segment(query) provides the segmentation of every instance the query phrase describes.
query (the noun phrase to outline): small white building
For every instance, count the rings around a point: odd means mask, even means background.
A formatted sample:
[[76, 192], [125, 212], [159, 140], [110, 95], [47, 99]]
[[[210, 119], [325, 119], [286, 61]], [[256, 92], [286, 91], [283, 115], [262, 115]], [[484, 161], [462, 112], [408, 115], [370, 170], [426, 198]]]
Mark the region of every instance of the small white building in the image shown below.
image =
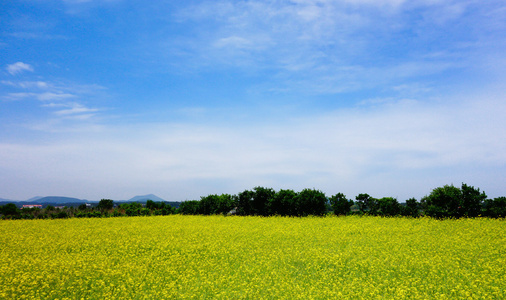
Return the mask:
[[38, 208], [42, 209], [42, 205], [24, 205], [23, 204], [22, 209], [27, 208]]

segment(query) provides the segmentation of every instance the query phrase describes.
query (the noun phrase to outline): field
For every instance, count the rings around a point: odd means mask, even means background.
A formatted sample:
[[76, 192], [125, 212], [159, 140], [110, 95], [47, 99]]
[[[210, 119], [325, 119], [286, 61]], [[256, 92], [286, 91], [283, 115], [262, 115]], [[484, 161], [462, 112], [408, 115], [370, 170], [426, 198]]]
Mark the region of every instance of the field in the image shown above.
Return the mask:
[[337, 217], [315, 218], [192, 216], [169, 216], [84, 219], [0, 221], [0, 299], [315, 299], [506, 299], [506, 224], [504, 220], [482, 219], [445, 220], [367, 217]]

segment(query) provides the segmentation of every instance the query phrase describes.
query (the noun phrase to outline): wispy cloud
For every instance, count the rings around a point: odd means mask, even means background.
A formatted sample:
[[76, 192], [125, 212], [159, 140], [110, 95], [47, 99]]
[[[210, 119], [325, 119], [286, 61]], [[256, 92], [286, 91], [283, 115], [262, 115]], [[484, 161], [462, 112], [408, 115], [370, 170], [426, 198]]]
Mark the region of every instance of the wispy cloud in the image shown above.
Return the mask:
[[75, 95], [67, 93], [44, 92], [37, 93], [31, 92], [30, 92], [18, 92], [14, 93], [9, 93], [6, 98], [15, 99], [25, 99], [30, 98], [35, 99], [41, 101], [46, 101], [63, 100], [72, 98], [76, 97]]
[[62, 39], [67, 39], [68, 37], [61, 35], [54, 34], [50, 34], [38, 32], [13, 32], [9, 34], [9, 35], [16, 38], [23, 39], [47, 40]]
[[71, 103], [73, 104], [68, 104], [65, 106], [70, 106], [70, 108], [59, 110], [54, 113], [57, 115], [63, 116], [67, 116], [86, 115], [87, 117], [85, 118], [88, 118], [94, 115], [89, 113], [99, 112], [99, 109], [91, 108], [86, 107], [78, 103]]
[[[246, 68], [250, 73], [253, 69], [269, 77], [264, 86], [266, 90], [301, 91], [326, 94], [389, 85], [411, 84], [426, 85], [432, 83], [426, 80], [428, 75], [441, 76], [440, 82], [446, 81], [444, 74], [449, 70], [459, 70], [472, 73], [474, 69], [481, 68], [483, 64], [468, 52], [480, 53], [487, 50], [479, 48], [478, 44], [486, 43], [487, 31], [499, 32], [501, 27], [484, 25], [490, 22], [501, 22], [501, 15], [495, 14], [491, 21], [489, 11], [500, 9], [495, 2], [479, 3], [472, 1], [417, 1], [413, 2], [398, 0], [372, 1], [309, 1], [251, 1], [247, 2], [219, 1], [198, 3], [181, 10], [177, 16], [178, 20], [200, 29], [187, 37], [179, 53], [186, 53], [191, 60], [188, 64], [200, 68]], [[446, 53], [435, 57], [433, 53]], [[423, 47], [430, 42], [431, 48]], [[179, 44], [173, 44], [172, 48], [177, 48]]]
[[[171, 1], [143, 3], [101, 0], [45, 1], [9, 5], [4, 47], [8, 56], [0, 74], [0, 167], [9, 178], [0, 180], [0, 190], [17, 189], [16, 194], [26, 194], [26, 186], [36, 186], [37, 194], [71, 194], [98, 200], [112, 190], [116, 199], [144, 191], [177, 201], [211, 193], [236, 193], [256, 185], [298, 189], [314, 186], [328, 193], [345, 192], [349, 197], [365, 191], [375, 196], [421, 197], [439, 184], [468, 182], [494, 195], [503, 194], [506, 168], [505, 78], [506, 74], [506, 5], [501, 0], [338, 0]], [[47, 47], [39, 46], [52, 37]]]
[[[82, 186], [78, 193], [90, 198], [102, 196], [86, 194], [87, 185], [94, 185], [101, 181], [125, 188], [124, 193], [133, 193], [140, 188], [158, 190], [160, 184], [180, 186], [172, 191], [164, 189], [162, 196], [168, 199], [180, 199], [197, 198], [210, 192], [239, 192], [243, 189], [252, 188], [251, 184], [282, 188], [300, 189], [313, 186], [329, 193], [346, 192], [350, 197], [364, 191], [376, 196], [396, 196], [403, 200], [414, 196], [419, 198], [440, 184], [467, 182], [477, 185], [492, 195], [500, 193], [503, 184], [501, 176], [483, 179], [480, 172], [485, 169], [506, 168], [506, 131], [497, 128], [506, 128], [504, 117], [506, 107], [499, 93], [478, 101], [474, 97], [454, 99], [450, 102], [429, 104], [414, 100], [395, 101], [376, 99], [374, 105], [360, 105], [356, 107], [260, 124], [207, 124], [173, 123], [120, 124], [97, 131], [82, 131], [78, 138], [65, 138], [48, 145], [0, 145], [0, 161], [8, 162], [9, 169], [19, 172], [33, 172], [33, 168], [27, 171], [27, 161], [39, 162], [37, 169], [37, 181], [42, 177], [51, 178], [51, 169], [40, 163], [58, 158], [63, 170], [69, 173], [65, 180], [81, 182]], [[76, 105], [65, 111], [61, 110], [62, 115], [91, 112], [95, 110]], [[13, 155], [23, 156], [24, 160], [9, 159]], [[459, 174], [444, 171], [460, 169]], [[421, 174], [426, 174], [423, 180], [417, 180]], [[182, 186], [192, 187], [186, 190]]]
[[28, 64], [21, 62], [17, 62], [13, 64], [11, 64], [6, 66], [6, 70], [12, 75], [16, 75], [22, 73], [26, 71], [32, 72], [34, 71], [33, 67], [29, 64]]
[[1, 82], [2, 84], [14, 87], [18, 87], [24, 89], [36, 88], [41, 89], [45, 89], [49, 88], [49, 86], [47, 82], [41, 81], [12, 81], [2, 80]]
[[[32, 124], [23, 124], [23, 127], [31, 128], [35, 130], [52, 132], [59, 131], [61, 127], [68, 129], [73, 128], [69, 122], [80, 122], [84, 121], [89, 122], [96, 118], [98, 113], [105, 110], [98, 108], [93, 108], [86, 104], [87, 100], [106, 89], [102, 86], [94, 84], [85, 85], [66, 82], [62, 80], [24, 80], [23, 79], [17, 80], [10, 79], [0, 81], [7, 91], [0, 95], [0, 99], [7, 101], [17, 102], [21, 101], [25, 102], [24, 107], [39, 107], [50, 112], [45, 120], [38, 117], [33, 118]], [[18, 64], [16, 65], [10, 65], [10, 73], [18, 74], [28, 69], [33, 72], [33, 68]], [[33, 122], [39, 122], [34, 125]], [[41, 115], [45, 115], [41, 111]]]

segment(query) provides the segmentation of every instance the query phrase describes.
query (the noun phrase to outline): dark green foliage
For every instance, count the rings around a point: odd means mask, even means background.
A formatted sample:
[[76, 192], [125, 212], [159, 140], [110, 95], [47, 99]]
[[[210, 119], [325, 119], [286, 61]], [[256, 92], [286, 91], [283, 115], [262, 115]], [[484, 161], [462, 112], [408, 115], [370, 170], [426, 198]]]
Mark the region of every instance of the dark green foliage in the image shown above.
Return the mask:
[[480, 193], [479, 190], [467, 185], [463, 183], [461, 189], [457, 188], [452, 185], [447, 185], [433, 189], [430, 195], [427, 196], [422, 199], [422, 204], [426, 215], [437, 218], [446, 218], [475, 217], [480, 215], [482, 204], [487, 197], [485, 193]]
[[368, 194], [360, 194], [355, 197], [356, 201], [355, 203], [356, 203], [358, 207], [361, 212], [365, 212], [367, 208], [367, 202], [370, 197]]
[[198, 208], [198, 214], [207, 215], [211, 215], [219, 213], [218, 212], [219, 195], [209, 195], [208, 196], [202, 197], [201, 198]]
[[377, 199], [377, 205], [378, 209], [377, 214], [384, 216], [395, 216], [400, 214], [401, 210], [400, 205], [397, 200], [397, 199], [390, 197], [382, 197], [384, 198]]
[[[149, 211], [149, 215], [167, 215], [174, 214], [176, 210], [173, 206], [164, 202], [156, 202], [152, 200], [147, 200], [146, 203], [146, 207]], [[141, 215], [146, 213], [139, 212]]]
[[237, 197], [233, 195], [227, 194], [221, 194], [219, 197], [218, 202], [218, 206], [217, 213], [220, 213], [225, 215], [227, 214], [235, 208], [237, 207]]
[[66, 211], [62, 210], [63, 211], [59, 211], [56, 213], [52, 214], [52, 218], [62, 219], [67, 218], [68, 218], [68, 215]]
[[312, 189], [305, 189], [298, 193], [295, 199], [296, 207], [296, 212], [298, 216], [306, 216], [310, 215], [317, 216], [322, 216], [326, 214], [326, 207], [327, 199], [324, 193], [318, 190]]
[[339, 193], [329, 198], [329, 200], [335, 215], [345, 215], [349, 214], [354, 203], [353, 200], [348, 200], [344, 194], [343, 193]]
[[282, 190], [278, 193], [270, 188], [256, 187], [252, 190], [246, 190], [242, 192], [237, 196], [225, 194], [219, 195], [212, 195], [201, 197], [201, 201], [188, 201], [180, 205], [180, 213], [185, 214], [201, 214], [205, 215], [218, 214], [227, 214], [231, 211], [235, 211], [239, 215], [254, 215], [267, 216], [274, 215], [293, 216], [316, 215], [324, 215], [327, 210], [327, 200], [324, 193], [314, 190], [307, 189], [298, 194], [290, 190]]
[[146, 208], [148, 208], [150, 210], [155, 210], [159, 208], [160, 208], [160, 204], [155, 202], [152, 200], [147, 200], [146, 203]]
[[74, 216], [74, 217], [79, 218], [83, 218], [87, 217], [87, 213], [82, 211], [79, 211], [75, 213]]
[[476, 217], [480, 215], [483, 202], [486, 200], [487, 196], [483, 191], [481, 194], [479, 188], [476, 189], [472, 186], [468, 186], [467, 184], [463, 183], [461, 187], [461, 192], [460, 211], [461, 215], [458, 217]]
[[418, 217], [420, 214], [419, 209], [420, 211], [420, 205], [418, 201], [414, 198], [411, 198], [407, 200], [406, 199], [405, 206], [403, 206], [401, 210], [401, 214], [404, 216]]
[[104, 215], [105, 214], [100, 211], [94, 211], [92, 212], [88, 212], [88, 217], [95, 218], [100, 218], [104, 216]]
[[493, 199], [488, 199], [485, 201], [484, 210], [484, 215], [489, 217], [496, 218], [502, 218], [506, 217], [506, 197], [499, 197], [492, 200]]
[[113, 200], [109, 199], [101, 199], [98, 205], [97, 206], [98, 209], [104, 210], [108, 210], [112, 209], [114, 205]]
[[253, 215], [254, 213], [253, 204], [252, 206], [254, 193], [253, 191], [246, 190], [240, 193], [239, 192], [238, 199], [237, 214], [240, 215]]
[[297, 194], [292, 190], [281, 190], [276, 193], [270, 200], [267, 206], [267, 208], [269, 215], [292, 216], [296, 216], [296, 209], [295, 202]]
[[460, 189], [451, 185], [446, 185], [443, 187], [434, 188], [430, 195], [422, 198], [422, 202], [424, 209], [426, 215], [437, 218], [452, 217], [456, 216], [458, 210], [460, 199], [461, 194]]
[[252, 202], [253, 213], [254, 215], [267, 216], [268, 214], [268, 204], [272, 199], [275, 193], [275, 192], [272, 188], [256, 187], [255, 186], [254, 190]]
[[121, 207], [122, 208], [125, 210], [125, 214], [128, 216], [137, 216], [141, 215], [142, 204], [137, 202], [131, 202], [133, 203], [122, 204]]
[[131, 209], [130, 207], [125, 210], [125, 214], [128, 216], [138, 216], [140, 212], [140, 209], [132, 208]]
[[9, 203], [1, 207], [0, 208], [0, 213], [4, 215], [11, 216], [18, 216], [20, 213], [20, 211], [15, 204], [11, 203]]
[[216, 195], [209, 195], [205, 197], [201, 197], [201, 199], [198, 205], [198, 211], [197, 209], [198, 214], [208, 215], [221, 214], [225, 215], [236, 207], [236, 197], [228, 194]]
[[177, 209], [174, 207], [170, 205], [167, 205], [161, 209], [162, 215], [168, 215], [175, 214], [177, 213]]
[[276, 193], [272, 188], [256, 187], [252, 190], [254, 191], [246, 190], [240, 193], [237, 198], [237, 215], [258, 215], [265, 216], [269, 215], [269, 204]]
[[377, 199], [374, 198], [367, 194], [359, 194], [356, 198], [356, 202], [359, 208], [362, 213], [366, 213], [374, 215], [377, 213], [378, 208], [378, 204]]
[[187, 201], [183, 201], [180, 205], [179, 208], [179, 212], [184, 215], [194, 215], [198, 214], [199, 210], [199, 203], [201, 203], [197, 200], [191, 200]]
[[[322, 216], [332, 209], [335, 215], [360, 215], [401, 216], [418, 217], [422, 215], [438, 218], [454, 218], [483, 216], [497, 218], [506, 218], [506, 197], [502, 197], [486, 200], [486, 194], [478, 189], [463, 183], [460, 189], [451, 185], [436, 188], [419, 202], [414, 198], [408, 199], [405, 204], [399, 204], [395, 198], [387, 197], [376, 199], [367, 194], [358, 194], [355, 203], [343, 194], [339, 193], [327, 199], [323, 192], [313, 189], [305, 189], [298, 193], [291, 190], [281, 190], [277, 192], [270, 188], [256, 187], [252, 190], [246, 190], [236, 195], [225, 194], [204, 196], [199, 200], [179, 202], [156, 202], [148, 199], [145, 206], [138, 202], [124, 203], [114, 210], [113, 200], [103, 198], [95, 208], [81, 204], [78, 208], [70, 207], [56, 208], [49, 204], [45, 209], [33, 208], [18, 209], [13, 202], [0, 207], [0, 214], [3, 219], [36, 219], [59, 218], [92, 218], [128, 216], [168, 215], [178, 213], [189, 215], [203, 214], [201, 215], [228, 214], [267, 216], [277, 215], [282, 216]], [[180, 205], [178, 209], [170, 204]]]
[[35, 219], [35, 215], [30, 213], [22, 213], [20, 217], [22, 219]]

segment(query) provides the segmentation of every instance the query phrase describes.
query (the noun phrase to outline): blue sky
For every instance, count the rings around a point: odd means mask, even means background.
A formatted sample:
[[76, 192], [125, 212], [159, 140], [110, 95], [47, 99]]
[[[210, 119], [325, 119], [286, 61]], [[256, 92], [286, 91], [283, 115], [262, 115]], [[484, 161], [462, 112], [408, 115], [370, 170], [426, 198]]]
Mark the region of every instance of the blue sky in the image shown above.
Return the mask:
[[151, 1], [101, 0], [2, 1], [0, 12], [0, 198], [23, 200], [35, 196], [59, 195], [95, 200], [106, 198], [120, 200], [151, 192], [167, 200], [197, 199], [208, 194], [236, 193], [258, 186], [287, 189], [317, 188], [330, 195], [343, 191], [350, 199], [363, 192], [375, 197], [394, 196], [402, 202], [409, 197], [421, 198], [437, 186], [466, 183], [481, 188], [491, 197], [506, 196], [506, 4], [502, 1], [377, 0], [209, 1]]

